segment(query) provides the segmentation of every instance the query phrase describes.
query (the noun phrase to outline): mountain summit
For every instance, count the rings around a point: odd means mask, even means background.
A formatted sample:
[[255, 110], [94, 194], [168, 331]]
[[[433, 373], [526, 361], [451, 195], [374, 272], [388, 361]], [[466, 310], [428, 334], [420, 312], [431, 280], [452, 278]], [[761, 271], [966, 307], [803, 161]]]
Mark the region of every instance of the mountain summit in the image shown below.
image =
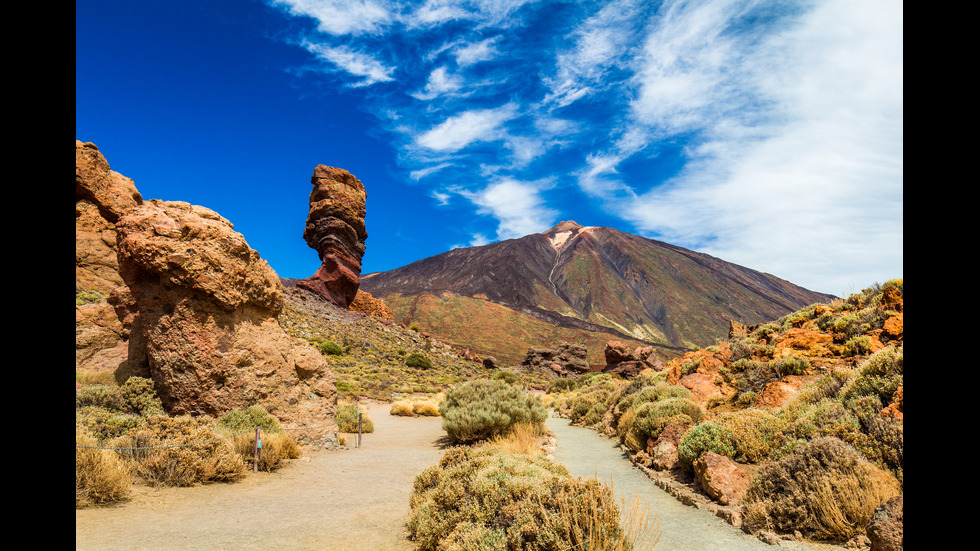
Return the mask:
[[[831, 295], [813, 292], [771, 275], [745, 268], [701, 253], [605, 227], [583, 226], [573, 221], [563, 221], [544, 232], [482, 246], [455, 249], [393, 270], [362, 276], [361, 288], [387, 301], [399, 322], [418, 324], [465, 345], [492, 352], [506, 334], [516, 341], [514, 354], [523, 354], [529, 346], [551, 345], [535, 339], [556, 339], [559, 335], [528, 329], [536, 325], [526, 318], [575, 332], [580, 343], [585, 332], [660, 346], [677, 354], [683, 347], [706, 346], [727, 336], [730, 319], [749, 325], [768, 321], [810, 304], [831, 300]], [[497, 334], [494, 340], [483, 334]]]

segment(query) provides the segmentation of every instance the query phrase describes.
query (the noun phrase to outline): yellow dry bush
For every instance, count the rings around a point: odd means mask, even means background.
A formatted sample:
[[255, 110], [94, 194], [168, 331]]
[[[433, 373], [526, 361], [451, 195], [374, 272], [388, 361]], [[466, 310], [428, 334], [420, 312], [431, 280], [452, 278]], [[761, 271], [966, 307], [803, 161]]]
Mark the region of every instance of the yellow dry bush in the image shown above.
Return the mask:
[[[265, 472], [270, 472], [283, 466], [288, 459], [297, 459], [301, 454], [300, 446], [292, 436], [280, 431], [260, 431], [261, 447], [259, 451], [259, 459], [258, 470]], [[235, 435], [233, 439], [235, 449], [248, 464], [254, 463], [255, 439], [254, 432]]]
[[541, 455], [541, 439], [543, 435], [543, 430], [541, 426], [529, 423], [519, 423], [512, 428], [508, 433], [494, 437], [489, 441], [489, 445], [509, 453], [529, 455], [536, 456]]
[[439, 411], [438, 406], [440, 399], [436, 397], [436, 399], [417, 401], [413, 404], [413, 413], [418, 416], [432, 416], [436, 417], [439, 416]]
[[412, 400], [401, 400], [393, 403], [389, 413], [396, 416], [403, 416], [414, 417], [414, 410]]
[[112, 450], [92, 448], [99, 443], [86, 431], [76, 426], [76, 509], [95, 505], [122, 501], [128, 498], [132, 479], [130, 467]]
[[137, 428], [109, 443], [111, 447], [120, 448], [119, 453], [132, 464], [135, 474], [153, 486], [190, 486], [198, 483], [217, 482], [228, 482], [240, 479], [245, 474], [245, 465], [241, 455], [237, 453], [231, 441], [220, 437], [215, 430], [214, 422], [206, 418], [150, 416]]
[[749, 408], [742, 410], [723, 414], [716, 419], [716, 423], [730, 432], [737, 459], [741, 461], [752, 463], [761, 463], [767, 460], [772, 452], [785, 442], [780, 433], [787, 421], [769, 412], [755, 408]]

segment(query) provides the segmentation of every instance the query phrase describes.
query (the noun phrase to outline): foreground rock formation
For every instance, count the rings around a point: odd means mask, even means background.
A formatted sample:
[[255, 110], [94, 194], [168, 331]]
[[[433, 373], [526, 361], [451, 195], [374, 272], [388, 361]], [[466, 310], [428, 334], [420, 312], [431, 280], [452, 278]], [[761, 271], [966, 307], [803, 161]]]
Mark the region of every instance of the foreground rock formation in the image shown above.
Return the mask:
[[92, 371], [115, 369], [126, 356], [126, 339], [128, 334], [108, 299], [114, 289], [123, 285], [118, 269], [115, 224], [123, 213], [143, 202], [142, 197], [131, 179], [111, 170], [109, 164], [96, 145], [76, 140], [76, 216], [75, 220], [76, 250], [76, 369]]
[[653, 348], [649, 346], [643, 346], [632, 349], [625, 343], [618, 341], [611, 341], [606, 344], [604, 351], [606, 362], [603, 372], [617, 374], [627, 377], [632, 377], [647, 369], [662, 370], [665, 364], [657, 355]]
[[366, 214], [366, 191], [361, 181], [344, 169], [319, 165], [315, 167], [311, 181], [314, 187], [309, 199], [310, 210], [303, 236], [310, 247], [318, 251], [321, 266], [313, 276], [297, 282], [297, 286], [314, 292], [343, 308], [348, 308], [355, 299], [360, 282], [361, 260], [365, 251], [365, 242], [367, 235], [364, 219]]
[[185, 203], [151, 200], [125, 214], [117, 223], [120, 272], [131, 293], [131, 299], [137, 313], [133, 320], [129, 350], [129, 367], [132, 373], [151, 376], [169, 414], [216, 415], [258, 404], [290, 426], [326, 425], [336, 409], [336, 391], [333, 377], [319, 352], [304, 340], [288, 337], [276, 320], [283, 307], [283, 288], [276, 274], [233, 228], [232, 224], [210, 209]]

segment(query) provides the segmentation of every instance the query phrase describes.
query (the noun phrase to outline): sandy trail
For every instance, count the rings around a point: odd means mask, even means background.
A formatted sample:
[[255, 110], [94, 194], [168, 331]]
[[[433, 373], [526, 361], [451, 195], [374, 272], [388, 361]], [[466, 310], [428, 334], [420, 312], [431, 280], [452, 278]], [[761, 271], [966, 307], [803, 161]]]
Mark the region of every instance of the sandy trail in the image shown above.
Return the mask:
[[[133, 500], [115, 506], [76, 510], [76, 549], [105, 551], [244, 550], [413, 551], [414, 545], [405, 537], [413, 479], [424, 469], [437, 463], [443, 452], [438, 443], [444, 436], [440, 418], [389, 416], [390, 404], [368, 404], [368, 410], [375, 424], [375, 432], [364, 435], [360, 449], [314, 452], [275, 473], [248, 474], [242, 483], [205, 485], [188, 488], [139, 489]], [[625, 457], [615, 443], [588, 429], [570, 426], [567, 419], [549, 418], [546, 424], [558, 435], [555, 459], [566, 465], [573, 476], [597, 476], [604, 482], [612, 481], [618, 496], [629, 499], [637, 495], [651, 507], [651, 514], [661, 516], [662, 535], [656, 551], [752, 551], [772, 548], [706, 512], [683, 505], [655, 485]], [[839, 547], [783, 542], [779, 547], [795, 550], [843, 550]]]
[[390, 404], [368, 404], [376, 432], [363, 435], [361, 449], [314, 452], [275, 473], [249, 473], [244, 481], [232, 484], [212, 484], [186, 488], [142, 489], [132, 501], [110, 507], [76, 510], [76, 550], [124, 550], [309, 550], [314, 549], [344, 551], [413, 550], [404, 530], [409, 514], [409, 498], [415, 476], [438, 461], [442, 453], [436, 442], [442, 437], [441, 418], [409, 418], [388, 415]]

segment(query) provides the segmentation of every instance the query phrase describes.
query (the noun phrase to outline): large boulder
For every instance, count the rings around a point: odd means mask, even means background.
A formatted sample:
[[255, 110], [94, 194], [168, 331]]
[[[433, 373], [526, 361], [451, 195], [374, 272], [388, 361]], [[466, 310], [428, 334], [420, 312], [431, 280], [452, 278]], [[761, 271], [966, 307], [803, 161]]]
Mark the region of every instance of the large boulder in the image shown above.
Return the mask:
[[134, 311], [129, 344], [129, 371], [151, 377], [168, 414], [217, 415], [258, 404], [279, 418], [288, 427], [325, 426], [335, 413], [337, 396], [333, 377], [320, 353], [306, 341], [289, 337], [276, 320], [283, 307], [283, 287], [277, 275], [226, 219], [209, 209], [181, 202], [150, 200], [121, 217], [117, 224], [120, 274], [131, 292], [129, 297], [119, 299], [120, 311]]
[[115, 315], [114, 306], [107, 301], [114, 289], [124, 285], [118, 269], [115, 224], [121, 215], [142, 203], [142, 198], [131, 179], [111, 170], [109, 164], [96, 145], [76, 140], [76, 359], [76, 370], [86, 371], [113, 370], [126, 358], [126, 340], [129, 332]]
[[665, 367], [664, 362], [658, 357], [651, 346], [642, 346], [631, 350], [628, 345], [620, 341], [608, 341], [604, 349], [604, 357], [607, 365], [601, 371], [608, 373], [617, 374], [628, 378], [633, 377], [648, 369], [661, 370]]
[[699, 484], [704, 492], [723, 505], [736, 505], [741, 501], [747, 491], [751, 481], [749, 473], [726, 456], [710, 451], [694, 461], [693, 468]]
[[365, 251], [367, 235], [365, 223], [366, 207], [366, 193], [364, 185], [355, 176], [342, 169], [318, 164], [311, 179], [313, 187], [309, 200], [310, 209], [303, 236], [309, 246], [317, 251], [322, 264], [314, 275], [297, 282], [297, 286], [315, 292], [340, 307], [347, 308], [355, 300], [360, 282], [361, 260]]
[[525, 359], [521, 365], [521, 369], [562, 377], [573, 377], [589, 371], [589, 365], [587, 359], [587, 349], [584, 345], [562, 342], [555, 348], [545, 348], [533, 347], [529, 348]]

